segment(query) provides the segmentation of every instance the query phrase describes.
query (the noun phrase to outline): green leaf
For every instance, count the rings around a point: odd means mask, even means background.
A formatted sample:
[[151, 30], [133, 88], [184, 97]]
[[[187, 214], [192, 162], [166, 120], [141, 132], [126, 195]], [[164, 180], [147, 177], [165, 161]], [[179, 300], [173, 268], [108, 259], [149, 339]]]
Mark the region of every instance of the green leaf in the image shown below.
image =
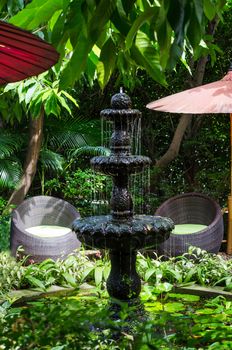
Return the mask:
[[35, 84], [31, 86], [27, 91], [25, 95], [25, 103], [28, 104], [29, 104], [31, 100], [34, 96], [37, 89], [38, 89], [38, 85], [36, 84]]
[[59, 154], [55, 152], [45, 148], [42, 148], [40, 152], [40, 159], [39, 159], [45, 169], [48, 170], [56, 172], [64, 170], [63, 169], [63, 165], [64, 161], [63, 157]]
[[0, 10], [1, 12], [3, 8], [6, 4], [8, 0], [0, 0]]
[[116, 29], [121, 33], [121, 35], [125, 36], [127, 35], [129, 31], [131, 26], [126, 17], [121, 17], [117, 8], [116, 8], [113, 13], [111, 17], [111, 20]]
[[40, 280], [32, 276], [28, 275], [26, 275], [25, 278], [31, 285], [40, 289], [44, 291], [45, 289], [46, 291], [46, 288], [43, 282]]
[[101, 266], [97, 266], [94, 270], [94, 274], [95, 282], [96, 286], [98, 286], [102, 283], [103, 275], [103, 267]]
[[94, 269], [94, 267], [92, 266], [88, 267], [85, 267], [85, 268], [81, 276], [82, 283], [86, 278]]
[[65, 99], [61, 96], [57, 94], [57, 96], [56, 94], [58, 100], [62, 107], [66, 109], [71, 116], [72, 114], [72, 112]]
[[131, 55], [132, 57], [140, 67], [146, 69], [147, 73], [155, 80], [161, 84], [165, 86], [167, 85], [160, 63], [160, 61], [158, 53], [156, 49], [151, 43], [148, 37], [144, 33], [140, 32], [139, 32], [136, 39], [136, 45], [133, 45], [131, 49]]
[[149, 7], [149, 8], [144, 11], [146, 12], [141, 13], [136, 19], [133, 23], [133, 24], [125, 40], [126, 45], [126, 49], [129, 49], [132, 45], [134, 38], [136, 35], [140, 27], [149, 19], [154, 16], [158, 13], [154, 7]]
[[102, 89], [103, 89], [108, 82], [114, 70], [116, 61], [116, 49], [113, 41], [110, 37], [106, 42], [102, 48], [100, 56], [100, 60], [97, 66], [98, 76], [98, 80]]
[[65, 89], [73, 85], [76, 80], [80, 79], [81, 75], [84, 71], [85, 69], [89, 51], [91, 50], [92, 44], [86, 36], [84, 36], [84, 33], [81, 33], [78, 39], [78, 42], [74, 50], [73, 54], [71, 58], [61, 74], [60, 83], [61, 88]]
[[103, 275], [105, 282], [108, 278], [111, 270], [111, 266], [110, 265], [106, 265], [104, 268], [103, 273]]
[[108, 20], [109, 20], [116, 5], [116, 2], [113, 0], [102, 0], [96, 8], [91, 17], [87, 25], [87, 32], [82, 31], [79, 36], [72, 56], [63, 72], [61, 76], [61, 87], [64, 89], [73, 85], [76, 80], [80, 79], [81, 75], [85, 70], [89, 53], [97, 40], [101, 35], [103, 29]]
[[136, 2], [136, 0], [122, 0], [122, 5], [124, 10], [127, 15], [128, 15], [131, 10], [132, 10], [133, 6]]
[[190, 21], [189, 24], [187, 31], [187, 34], [189, 41], [193, 48], [194, 48], [198, 46], [201, 39], [201, 34], [202, 36], [201, 29], [201, 24], [200, 24], [196, 15], [191, 15]]
[[160, 26], [158, 32], [157, 30], [157, 35], [158, 41], [160, 48], [160, 53], [161, 61], [160, 59], [161, 65], [162, 67], [166, 67], [170, 54], [170, 50], [172, 42], [172, 30], [168, 22], [166, 21], [164, 21]]
[[58, 117], [60, 114], [60, 107], [58, 106], [57, 97], [55, 93], [54, 92], [50, 92], [50, 93], [46, 100], [45, 99], [44, 108], [47, 115], [53, 114]]
[[215, 3], [210, 0], [203, 0], [203, 9], [206, 16], [209, 20], [211, 20], [215, 17], [217, 10], [216, 5], [215, 7]]
[[116, 1], [114, 0], [101, 0], [95, 10], [89, 22], [88, 27], [88, 34], [89, 38], [91, 38], [92, 43], [95, 43], [100, 35], [104, 26], [105, 26], [107, 22], [110, 18], [116, 6]]
[[[64, 1], [62, 0], [34, 0], [28, 4], [24, 9], [11, 18], [9, 22], [13, 24], [21, 27], [28, 30], [32, 30], [38, 27], [41, 23], [45, 23], [46, 22], [53, 16], [55, 11], [63, 9], [63, 5]], [[36, 12], [36, 17], [35, 15]]]
[[60, 93], [67, 97], [72, 103], [73, 101], [73, 103], [76, 107], [80, 107], [79, 106], [77, 102], [70, 94], [63, 90], [60, 92]]
[[185, 308], [184, 304], [179, 302], [173, 302], [171, 303], [166, 303], [164, 306], [164, 310], [168, 312], [173, 313], [181, 311], [183, 311]]
[[155, 274], [157, 269], [155, 268], [151, 268], [147, 270], [145, 274], [145, 278], [144, 276], [145, 281], [148, 281], [149, 280], [151, 276]]
[[65, 279], [69, 285], [73, 286], [71, 287], [76, 287], [77, 285], [77, 283], [75, 279], [72, 275], [67, 272], [65, 272], [62, 274]]
[[204, 0], [193, 0], [194, 8], [197, 20], [198, 20], [199, 24], [202, 23], [203, 10], [203, 6], [202, 1]]

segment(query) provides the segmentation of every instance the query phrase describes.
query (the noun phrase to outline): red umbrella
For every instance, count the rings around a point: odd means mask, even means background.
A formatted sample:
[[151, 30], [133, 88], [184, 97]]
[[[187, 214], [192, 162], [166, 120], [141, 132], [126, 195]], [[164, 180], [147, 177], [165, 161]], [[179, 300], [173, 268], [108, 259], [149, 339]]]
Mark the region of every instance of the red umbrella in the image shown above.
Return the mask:
[[37, 75], [45, 71], [55, 64], [58, 60], [59, 56], [56, 50], [52, 46], [36, 36], [26, 31], [7, 23], [0, 21], [0, 84], [6, 84], [10, 82], [14, 82], [19, 81], [31, 76]]
[[[232, 149], [232, 67], [230, 67], [229, 71], [225, 77], [221, 80], [216, 81], [212, 83], [206, 84], [174, 94], [149, 103], [146, 107], [153, 110], [174, 113], [195, 114], [230, 113], [230, 133], [231, 151]], [[232, 150], [231, 152], [231, 179], [230, 194], [228, 198], [228, 214], [229, 219], [227, 243], [227, 253], [232, 254]]]

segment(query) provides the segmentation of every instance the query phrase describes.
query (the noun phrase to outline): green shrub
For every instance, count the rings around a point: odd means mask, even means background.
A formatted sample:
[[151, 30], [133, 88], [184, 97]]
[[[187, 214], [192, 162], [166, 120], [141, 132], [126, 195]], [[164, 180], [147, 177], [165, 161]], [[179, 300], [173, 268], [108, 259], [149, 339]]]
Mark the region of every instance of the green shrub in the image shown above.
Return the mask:
[[10, 241], [10, 219], [9, 215], [0, 215], [0, 252], [3, 251], [7, 250], [9, 249]]
[[[90, 170], [85, 170], [77, 169], [76, 171], [70, 172], [70, 171], [64, 174], [63, 178], [57, 179], [53, 179], [46, 181], [45, 188], [46, 194], [53, 195], [57, 193], [64, 199], [69, 202], [77, 208], [82, 216], [86, 216], [91, 215], [94, 213], [100, 214], [102, 212], [106, 212], [108, 208], [107, 200], [109, 199], [108, 196], [109, 181], [107, 181], [107, 177], [99, 174], [97, 174]], [[101, 208], [95, 208], [94, 203]]]

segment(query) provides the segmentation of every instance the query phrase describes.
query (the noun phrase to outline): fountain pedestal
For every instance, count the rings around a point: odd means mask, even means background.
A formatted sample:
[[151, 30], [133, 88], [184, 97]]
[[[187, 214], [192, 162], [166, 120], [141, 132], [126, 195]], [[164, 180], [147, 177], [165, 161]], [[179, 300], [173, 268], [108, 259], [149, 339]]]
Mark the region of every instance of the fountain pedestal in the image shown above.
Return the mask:
[[140, 172], [151, 163], [148, 157], [135, 155], [131, 155], [131, 127], [134, 119], [141, 116], [140, 111], [131, 108], [131, 100], [125, 93], [120, 93], [113, 96], [111, 102], [112, 108], [104, 110], [100, 113], [103, 117], [112, 120], [114, 127], [114, 131], [112, 135], [110, 144], [111, 152], [110, 156], [104, 156], [94, 157], [91, 161], [91, 165], [95, 171], [112, 176], [113, 182], [113, 186], [111, 200], [111, 215], [101, 216], [96, 216], [75, 220], [73, 224], [73, 229], [76, 233], [79, 240], [87, 245], [91, 247], [110, 250], [111, 270], [107, 283], [107, 289], [110, 296], [117, 299], [124, 300], [129, 300], [138, 297], [141, 289], [141, 282], [136, 270], [136, 256], [137, 250], [144, 248], [151, 248], [164, 241], [168, 238], [174, 225], [171, 219], [147, 215], [133, 215], [133, 202], [128, 189], [128, 184], [129, 176]]

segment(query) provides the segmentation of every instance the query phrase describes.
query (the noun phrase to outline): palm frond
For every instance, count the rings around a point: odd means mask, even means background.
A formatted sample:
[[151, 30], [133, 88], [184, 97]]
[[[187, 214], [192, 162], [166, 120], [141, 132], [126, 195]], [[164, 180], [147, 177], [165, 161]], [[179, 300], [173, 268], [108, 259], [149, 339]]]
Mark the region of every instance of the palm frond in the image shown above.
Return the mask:
[[0, 159], [0, 188], [14, 188], [18, 181], [19, 181], [20, 177], [22, 174], [22, 168], [20, 163], [15, 160], [17, 159], [12, 158], [8, 158], [6, 159]]
[[75, 148], [86, 146], [90, 143], [92, 144], [94, 139], [95, 141], [98, 134], [100, 140], [100, 127], [99, 132], [96, 133], [97, 124], [100, 122], [90, 121], [84, 117], [77, 117], [73, 118], [69, 116], [63, 118], [60, 120], [50, 120], [46, 122], [45, 132], [45, 136], [47, 139], [47, 146], [53, 147], [52, 148], [57, 151], [59, 150], [66, 151]]
[[99, 146], [86, 146], [73, 150], [69, 153], [70, 158], [77, 157], [81, 155], [90, 156], [95, 156], [102, 155], [109, 156], [110, 154], [110, 149], [105, 147]]
[[19, 134], [17, 136], [11, 133], [10, 133], [3, 131], [2, 131], [0, 135], [0, 159], [5, 159], [3, 158], [9, 157], [16, 151], [19, 149], [22, 144], [22, 139]]
[[56, 173], [60, 171], [62, 171], [63, 167], [64, 158], [61, 155], [46, 148], [42, 148], [40, 152], [40, 156], [39, 160], [45, 170], [48, 170]]

